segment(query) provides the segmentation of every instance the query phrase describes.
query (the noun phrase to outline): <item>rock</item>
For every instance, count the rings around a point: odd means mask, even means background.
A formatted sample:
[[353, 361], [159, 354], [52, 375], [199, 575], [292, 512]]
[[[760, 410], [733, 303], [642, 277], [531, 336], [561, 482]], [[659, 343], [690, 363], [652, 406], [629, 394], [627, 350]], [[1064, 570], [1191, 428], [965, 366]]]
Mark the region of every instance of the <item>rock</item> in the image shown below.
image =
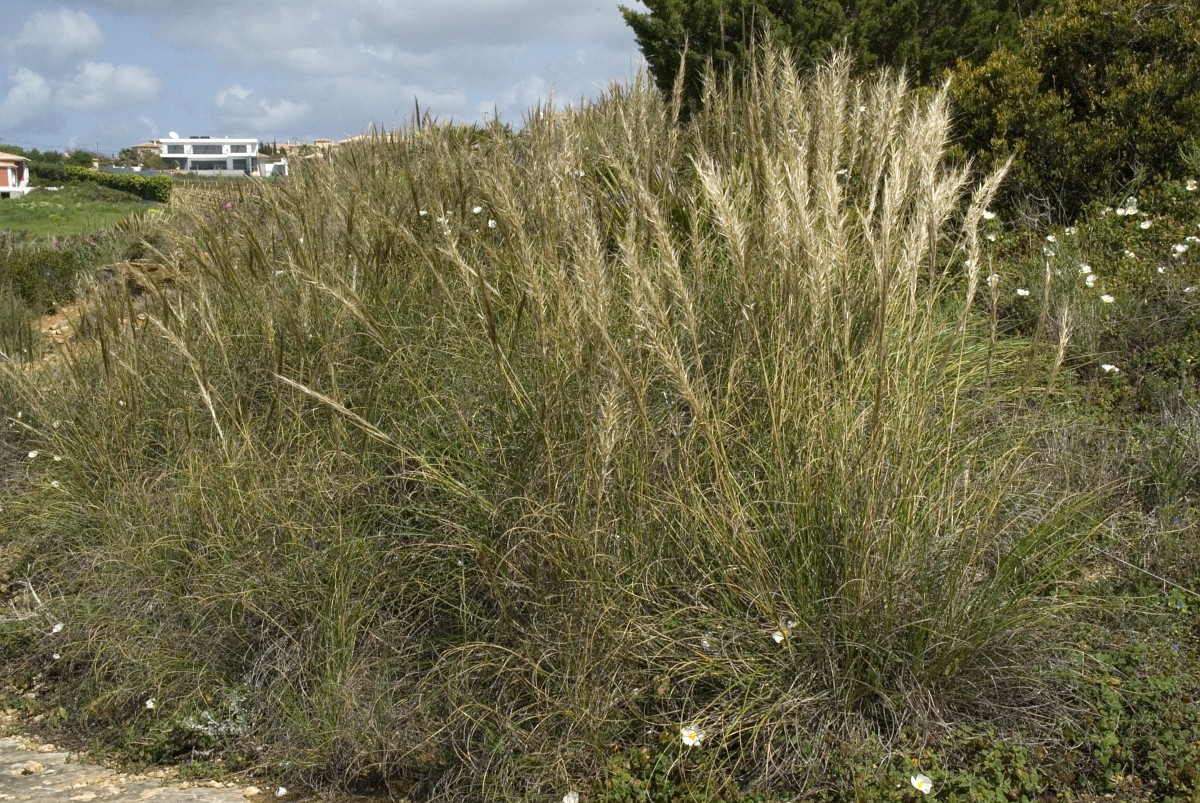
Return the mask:
[[244, 788], [242, 793], [245, 798], [249, 799], [258, 796], [262, 794], [262, 790], [255, 786], [249, 786]]
[[20, 774], [25, 776], [42, 774], [46, 768], [41, 762], [30, 760], [25, 763]]

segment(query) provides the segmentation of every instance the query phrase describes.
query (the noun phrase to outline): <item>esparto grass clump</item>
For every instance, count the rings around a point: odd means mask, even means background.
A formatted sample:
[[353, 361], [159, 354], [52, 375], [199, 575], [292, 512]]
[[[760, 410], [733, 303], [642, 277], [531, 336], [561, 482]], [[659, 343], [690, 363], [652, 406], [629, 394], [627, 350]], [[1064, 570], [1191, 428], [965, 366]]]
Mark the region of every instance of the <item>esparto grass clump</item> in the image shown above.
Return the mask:
[[139, 304], [111, 297], [90, 311], [95, 340], [54, 371], [5, 370], [4, 407], [23, 410], [19, 438], [60, 461], [28, 460], [25, 492], [0, 514], [21, 542], [25, 574], [65, 625], [50, 644], [91, 719], [132, 723], [163, 752], [213, 743], [317, 787], [378, 781], [421, 798], [527, 799], [602, 786], [613, 751], [648, 749], [691, 794], [818, 789], [829, 745], [972, 717], [1003, 719], [1045, 704], [1064, 603], [1055, 595], [1062, 565], [1087, 529], [1087, 500], [1041, 491], [1033, 476], [1045, 462], [1033, 446], [1069, 326], [1042, 343], [998, 338], [988, 329], [988, 268], [977, 228], [1002, 176], [974, 185], [944, 158], [949, 120], [945, 91], [922, 96], [891, 74], [857, 81], [839, 57], [799, 82], [786, 56], [766, 54], [741, 90], [709, 84], [705, 111], [687, 122], [642, 79], [576, 111], [534, 110], [521, 134], [418, 123], [344, 148], [332, 162], [306, 162], [285, 185], [242, 184], [225, 198], [175, 198], [173, 262], [182, 283]]

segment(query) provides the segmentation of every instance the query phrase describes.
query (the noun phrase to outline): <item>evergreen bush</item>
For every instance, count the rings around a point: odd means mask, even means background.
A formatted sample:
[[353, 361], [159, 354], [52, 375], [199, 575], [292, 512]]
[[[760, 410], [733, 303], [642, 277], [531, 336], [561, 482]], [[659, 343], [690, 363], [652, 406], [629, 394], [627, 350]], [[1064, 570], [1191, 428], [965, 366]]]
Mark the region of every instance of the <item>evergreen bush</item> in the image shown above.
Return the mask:
[[1094, 198], [1126, 195], [1133, 183], [1148, 177], [1183, 178], [1184, 154], [1200, 128], [1200, 6], [1195, 0], [1066, 0], [1056, 8], [1028, 21], [1018, 47], [998, 49], [978, 67], [961, 62], [952, 89], [960, 144], [967, 153], [986, 164], [1016, 157], [1001, 198], [1011, 204], [1032, 197], [1046, 210], [1066, 219], [1075, 216]]

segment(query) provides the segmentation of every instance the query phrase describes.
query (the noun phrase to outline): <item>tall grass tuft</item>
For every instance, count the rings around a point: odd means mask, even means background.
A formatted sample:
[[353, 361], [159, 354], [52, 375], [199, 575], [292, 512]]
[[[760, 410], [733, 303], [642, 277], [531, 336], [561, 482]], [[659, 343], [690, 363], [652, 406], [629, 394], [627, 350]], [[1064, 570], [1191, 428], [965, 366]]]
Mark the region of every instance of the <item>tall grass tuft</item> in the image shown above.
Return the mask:
[[[706, 110], [687, 125], [642, 78], [579, 110], [535, 109], [517, 137], [498, 126], [472, 133], [423, 122], [346, 146], [334, 160], [305, 163], [285, 185], [244, 184], [180, 198], [172, 255], [181, 283], [132, 304], [110, 295], [90, 312], [96, 339], [56, 371], [5, 373], [27, 409], [22, 443], [65, 460], [29, 462], [29, 491], [4, 506], [5, 523], [22, 538], [28, 579], [56, 604], [66, 626], [53, 645], [77, 677], [89, 717], [174, 727], [175, 740], [215, 740], [318, 787], [375, 780], [418, 797], [526, 798], [597, 784], [613, 749], [652, 748], [697, 795], [730, 787], [812, 790], [828, 742], [973, 717], [1003, 718], [1043, 702], [1065, 604], [1056, 592], [1062, 564], [1088, 528], [1085, 501], [1038, 490], [1039, 394], [1021, 390], [1051, 381], [1055, 357], [988, 334], [986, 267], [976, 228], [1002, 176], [975, 186], [945, 160], [948, 112], [944, 91], [922, 98], [894, 75], [856, 81], [840, 56], [799, 82], [786, 55], [766, 52], [743, 91], [709, 84]], [[702, 749], [685, 751], [678, 735], [685, 724], [704, 729]]]

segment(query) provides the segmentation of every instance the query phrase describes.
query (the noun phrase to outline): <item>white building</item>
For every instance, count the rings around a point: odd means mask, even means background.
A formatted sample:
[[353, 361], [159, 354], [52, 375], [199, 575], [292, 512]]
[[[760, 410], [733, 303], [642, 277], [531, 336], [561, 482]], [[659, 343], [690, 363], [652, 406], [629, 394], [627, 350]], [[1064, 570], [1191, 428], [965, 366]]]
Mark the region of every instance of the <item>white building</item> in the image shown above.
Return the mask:
[[4, 198], [23, 195], [33, 189], [28, 186], [29, 176], [28, 160], [24, 157], [2, 152], [0, 152], [0, 196]]
[[184, 139], [172, 132], [168, 138], [160, 141], [160, 154], [168, 166], [187, 171], [213, 175], [230, 173], [249, 174], [257, 172], [258, 139], [253, 138], [222, 138], [202, 136], [195, 136]]

